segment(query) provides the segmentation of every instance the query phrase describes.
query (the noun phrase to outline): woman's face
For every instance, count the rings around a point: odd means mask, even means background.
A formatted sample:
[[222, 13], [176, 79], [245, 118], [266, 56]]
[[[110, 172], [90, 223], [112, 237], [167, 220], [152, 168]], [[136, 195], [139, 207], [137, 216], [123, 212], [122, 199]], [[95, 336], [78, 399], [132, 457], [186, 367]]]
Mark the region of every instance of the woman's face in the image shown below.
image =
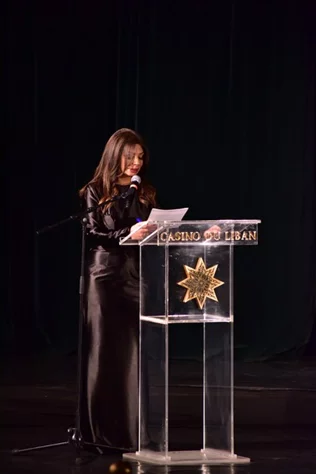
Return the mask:
[[124, 149], [121, 160], [121, 170], [123, 175], [130, 178], [133, 176], [138, 174], [143, 165], [144, 156], [144, 152], [142, 147], [138, 144], [133, 146], [126, 146]]

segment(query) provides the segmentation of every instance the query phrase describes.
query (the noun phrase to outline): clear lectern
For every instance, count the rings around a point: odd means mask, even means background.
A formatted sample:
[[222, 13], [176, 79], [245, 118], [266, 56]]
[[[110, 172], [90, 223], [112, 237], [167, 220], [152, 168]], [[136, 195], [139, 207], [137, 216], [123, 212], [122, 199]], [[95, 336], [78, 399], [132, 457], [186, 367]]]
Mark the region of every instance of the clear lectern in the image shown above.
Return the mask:
[[[132, 234], [121, 240], [120, 245], [139, 245], [140, 259], [140, 318], [139, 353], [139, 435], [137, 452], [125, 454], [124, 459], [164, 465], [185, 464], [218, 464], [247, 463], [251, 459], [235, 455], [234, 448], [233, 366], [233, 323], [234, 319], [233, 300], [233, 253], [235, 245], [258, 245], [258, 220], [218, 220], [210, 221], [153, 222], [150, 234], [140, 241], [132, 238]], [[200, 443], [199, 449], [190, 447], [190, 439], [184, 440], [185, 449], [173, 448], [170, 436], [171, 431], [181, 437], [181, 426], [173, 426], [173, 410], [180, 410], [175, 401], [171, 402], [170, 394], [174, 373], [170, 368], [170, 331], [179, 329], [179, 324], [196, 324], [200, 326], [202, 362], [200, 396], [194, 398], [196, 406], [192, 406], [183, 416], [183, 420], [190, 419], [190, 412], [201, 411]], [[189, 351], [190, 340], [185, 340], [185, 344]], [[186, 396], [184, 392], [178, 396]]]

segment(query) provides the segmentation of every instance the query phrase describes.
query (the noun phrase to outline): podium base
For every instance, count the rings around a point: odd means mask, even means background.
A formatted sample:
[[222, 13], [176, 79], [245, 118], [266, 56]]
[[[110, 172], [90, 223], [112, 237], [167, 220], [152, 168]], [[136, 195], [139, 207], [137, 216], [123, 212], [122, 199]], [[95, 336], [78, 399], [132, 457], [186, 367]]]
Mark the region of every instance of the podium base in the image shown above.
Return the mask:
[[250, 463], [250, 458], [233, 455], [228, 452], [212, 449], [205, 449], [207, 450], [183, 451], [169, 451], [167, 455], [161, 452], [157, 452], [148, 450], [143, 450], [132, 453], [127, 453], [123, 454], [123, 459], [136, 462], [142, 462], [150, 464], [163, 465], [197, 465], [201, 464], [208, 465], [221, 465], [242, 464], [246, 464]]

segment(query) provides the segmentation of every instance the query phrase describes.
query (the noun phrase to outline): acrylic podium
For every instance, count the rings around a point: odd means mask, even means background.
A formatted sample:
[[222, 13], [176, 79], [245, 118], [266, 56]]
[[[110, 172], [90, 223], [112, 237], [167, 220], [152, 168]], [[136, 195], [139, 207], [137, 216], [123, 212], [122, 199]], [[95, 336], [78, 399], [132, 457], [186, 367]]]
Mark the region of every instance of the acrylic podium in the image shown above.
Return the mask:
[[[124, 454], [124, 459], [159, 465], [220, 464], [238, 464], [251, 462], [249, 458], [236, 455], [234, 451], [233, 360], [233, 330], [234, 314], [233, 291], [234, 278], [233, 265], [234, 247], [242, 245], [258, 245], [258, 220], [215, 220], [209, 221], [154, 222], [149, 234], [142, 241], [133, 239], [131, 234], [120, 241], [121, 246], [139, 245], [140, 297], [139, 369], [139, 435], [137, 452]], [[185, 440], [185, 449], [173, 448], [169, 433], [177, 431], [181, 436], [181, 426], [173, 427], [173, 410], [178, 410], [182, 403], [170, 402], [170, 388], [173, 384], [174, 372], [170, 370], [170, 331], [179, 331], [180, 325], [199, 324], [201, 353], [201, 373], [200, 396], [193, 398], [189, 409], [183, 415], [183, 420], [190, 419], [190, 413], [200, 412], [200, 446], [190, 449], [190, 439]], [[181, 343], [190, 350], [190, 337]], [[217, 226], [221, 229], [210, 232], [211, 226]], [[179, 396], [185, 396], [185, 384]]]

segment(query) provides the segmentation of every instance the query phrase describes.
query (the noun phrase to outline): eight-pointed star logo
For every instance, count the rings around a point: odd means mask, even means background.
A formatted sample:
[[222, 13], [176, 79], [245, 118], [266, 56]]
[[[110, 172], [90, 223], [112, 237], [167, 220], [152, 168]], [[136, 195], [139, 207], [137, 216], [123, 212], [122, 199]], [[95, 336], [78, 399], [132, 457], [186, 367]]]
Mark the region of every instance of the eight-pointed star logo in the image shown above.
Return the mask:
[[199, 258], [194, 269], [184, 264], [184, 268], [187, 278], [177, 283], [181, 286], [187, 289], [186, 293], [183, 300], [185, 303], [193, 299], [197, 299], [199, 308], [202, 309], [205, 303], [206, 298], [219, 302], [215, 290], [217, 288], [225, 283], [215, 278], [215, 275], [218, 265], [215, 265], [207, 269], [202, 258]]

